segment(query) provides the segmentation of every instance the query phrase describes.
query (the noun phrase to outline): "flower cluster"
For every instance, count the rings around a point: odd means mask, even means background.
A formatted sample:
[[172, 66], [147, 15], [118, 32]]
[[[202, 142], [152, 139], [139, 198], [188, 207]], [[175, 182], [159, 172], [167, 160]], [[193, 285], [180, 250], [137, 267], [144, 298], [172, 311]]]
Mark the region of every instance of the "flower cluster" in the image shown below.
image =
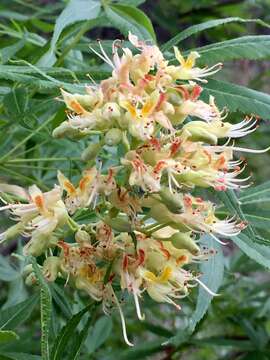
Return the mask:
[[[238, 235], [246, 224], [234, 217], [219, 219], [215, 214], [215, 204], [195, 195], [194, 188], [212, 188], [217, 191], [247, 187], [249, 178], [237, 178], [245, 170], [245, 161], [234, 159], [234, 151], [253, 151], [234, 147], [230, 139], [244, 136], [256, 130], [257, 119], [247, 118], [234, 126], [226, 121], [227, 110], [218, 108], [212, 95], [206, 103], [200, 98], [206, 78], [220, 70], [222, 64], [203, 68], [195, 66], [200, 54], [193, 52], [185, 59], [178, 49], [174, 47], [175, 59], [172, 65], [164, 57], [158, 47], [139, 40], [136, 36], [129, 34], [129, 42], [135, 49], [135, 54], [128, 48], [122, 48], [121, 41], [114, 41], [112, 51], [112, 60], [105, 52], [100, 43], [100, 53], [93, 51], [112, 68], [112, 76], [100, 83], [87, 86], [84, 94], [72, 94], [62, 90], [63, 99], [68, 109], [68, 118], [53, 131], [53, 136], [57, 138], [67, 137], [73, 139], [95, 136], [95, 141], [91, 141], [82, 154], [82, 159], [87, 165], [79, 181], [75, 185], [62, 173], [58, 172], [58, 183], [53, 190], [43, 194], [34, 184], [28, 191], [10, 185], [0, 185], [1, 191], [20, 195], [21, 201], [4, 205], [0, 210], [9, 210], [17, 224], [0, 235], [0, 239], [4, 241], [19, 233], [31, 239], [24, 247], [24, 255], [41, 256], [43, 273], [48, 282], [61, 278], [77, 289], [85, 291], [92, 299], [102, 302], [104, 313], [110, 313], [112, 308], [117, 307], [121, 317], [124, 338], [127, 344], [132, 345], [128, 339], [119, 293], [129, 293], [133, 296], [138, 318], [143, 321], [144, 315], [140, 307], [140, 301], [144, 292], [157, 302], [167, 302], [180, 309], [179, 299], [188, 295], [191, 288], [198, 284], [214, 295], [200, 279], [200, 273], [189, 269], [190, 264], [204, 261], [216, 253], [212, 248], [200, 247], [200, 236], [205, 233], [222, 244], [221, 238]], [[114, 159], [115, 165], [108, 168], [102, 160], [103, 148], [121, 148], [121, 157]], [[32, 267], [28, 266], [25, 272], [26, 282], [30, 284], [36, 282]], [[222, 145], [218, 143], [225, 138], [229, 140]], [[75, 241], [70, 242], [70, 231]], [[80, 218], [82, 211], [85, 216]]]

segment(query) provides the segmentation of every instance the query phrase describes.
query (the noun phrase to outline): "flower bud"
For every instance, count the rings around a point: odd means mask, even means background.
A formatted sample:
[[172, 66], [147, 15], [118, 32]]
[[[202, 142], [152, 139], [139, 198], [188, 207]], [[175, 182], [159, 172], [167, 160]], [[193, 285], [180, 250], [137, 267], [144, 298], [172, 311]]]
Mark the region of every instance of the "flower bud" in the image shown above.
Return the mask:
[[163, 187], [160, 191], [159, 194], [163, 203], [164, 203], [169, 210], [173, 213], [178, 213], [178, 214], [183, 212], [183, 200], [182, 195], [177, 193], [177, 192], [172, 193], [170, 189], [168, 188]]
[[34, 272], [32, 272], [26, 277], [25, 282], [25, 284], [28, 286], [32, 286], [37, 284], [37, 280]]
[[7, 229], [4, 233], [0, 234], [0, 243], [4, 242], [5, 241], [10, 240], [17, 236], [18, 235], [24, 230], [24, 224], [21, 222], [20, 222], [16, 224]]
[[211, 172], [207, 172], [202, 170], [196, 171], [190, 170], [180, 174], [176, 174], [175, 179], [181, 183], [191, 187], [197, 186], [204, 187], [206, 188], [210, 186], [211, 180], [213, 181], [213, 177], [211, 174]]
[[163, 112], [167, 115], [174, 115], [175, 113], [175, 109], [173, 105], [169, 102], [165, 101], [162, 105], [163, 106], [161, 108]]
[[55, 138], [62, 138], [66, 137], [74, 140], [83, 138], [86, 135], [79, 129], [74, 128], [66, 121], [64, 121], [57, 127], [53, 130], [52, 135]]
[[157, 201], [156, 201], [154, 205], [150, 208], [150, 212], [149, 213], [153, 219], [160, 223], [169, 223], [173, 221], [173, 215], [165, 205]]
[[113, 229], [118, 232], [131, 232], [133, 229], [131, 222], [123, 218], [118, 217], [112, 218], [111, 218], [108, 216], [107, 216], [102, 220]]
[[51, 235], [45, 234], [35, 233], [32, 237], [30, 241], [24, 246], [23, 253], [26, 256], [31, 255], [35, 257], [39, 256], [50, 247], [55, 246], [57, 242], [57, 238], [56, 237]]
[[181, 111], [181, 106], [177, 106], [174, 108], [175, 110], [174, 114], [167, 115], [173, 125], [177, 125], [182, 124], [187, 117], [187, 115], [183, 114]]
[[50, 282], [52, 282], [56, 280], [60, 267], [60, 258], [55, 256], [49, 256], [51, 257], [47, 257], [43, 264], [43, 273], [45, 278]]
[[193, 141], [200, 141], [214, 145], [216, 145], [218, 140], [217, 136], [213, 133], [211, 132], [209, 126], [208, 128], [208, 124], [201, 121], [193, 121], [191, 122], [186, 124], [183, 128], [183, 130], [187, 130], [190, 134], [189, 139]]
[[122, 132], [121, 130], [116, 128], [112, 128], [106, 133], [105, 137], [105, 141], [106, 145], [111, 146], [115, 146], [119, 144], [121, 142], [122, 138]]
[[[156, 200], [155, 202], [155, 200], [148, 203], [151, 204], [149, 215], [151, 217], [161, 224], [168, 223], [168, 225], [175, 229], [185, 232], [189, 231], [190, 229], [181, 222], [181, 217], [180, 219], [179, 214], [175, 214], [170, 211], [169, 210], [165, 205]], [[147, 208], [147, 201], [144, 201], [143, 206], [146, 205]]]
[[[68, 108], [78, 114], [83, 114], [85, 111], [84, 107], [82, 106], [82, 102], [87, 103], [87, 99], [86, 99], [83, 101], [81, 100], [85, 97], [83, 95], [77, 94], [71, 94], [66, 91], [62, 89], [61, 90], [61, 91], [64, 101]], [[81, 102], [79, 101], [80, 99], [81, 101]], [[87, 95], [86, 96], [87, 98]]]
[[24, 278], [28, 276], [30, 273], [34, 271], [33, 269], [33, 265], [31, 264], [26, 265], [23, 269], [22, 274], [22, 275]]
[[200, 249], [195, 242], [191, 237], [191, 232], [181, 233], [182, 232], [178, 232], [174, 234], [173, 234], [169, 240], [171, 241], [172, 245], [179, 249], [185, 249], [189, 251], [194, 255], [198, 254], [200, 250]]
[[182, 96], [177, 92], [173, 90], [171, 91], [169, 91], [169, 96], [168, 100], [172, 105], [177, 106], [182, 104], [183, 100], [182, 101]]
[[102, 146], [100, 143], [92, 143], [88, 145], [86, 149], [82, 152], [81, 157], [81, 158], [83, 161], [87, 161], [94, 160], [97, 156]]
[[87, 243], [91, 243], [91, 238], [89, 234], [85, 230], [81, 230], [81, 229], [77, 231], [75, 235], [75, 239], [77, 243], [82, 244]]

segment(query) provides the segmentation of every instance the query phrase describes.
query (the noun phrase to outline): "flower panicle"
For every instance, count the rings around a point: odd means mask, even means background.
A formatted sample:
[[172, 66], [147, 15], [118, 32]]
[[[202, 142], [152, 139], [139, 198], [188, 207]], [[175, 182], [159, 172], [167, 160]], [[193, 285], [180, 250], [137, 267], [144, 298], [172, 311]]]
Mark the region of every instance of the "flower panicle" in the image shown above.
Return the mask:
[[[207, 102], [201, 99], [203, 84], [211, 76], [221, 69], [222, 63], [202, 68], [196, 65], [200, 55], [193, 51], [186, 57], [175, 47], [176, 65], [169, 64], [158, 47], [130, 33], [128, 38], [131, 46], [125, 48], [120, 40], [113, 41], [111, 58], [98, 40], [98, 49], [90, 47], [94, 54], [112, 69], [112, 75], [98, 84], [94, 82], [85, 88], [85, 92], [72, 94], [61, 88], [62, 98], [67, 108], [67, 119], [52, 131], [55, 138], [68, 138], [73, 140], [90, 139], [82, 153], [81, 160], [86, 165], [79, 179], [69, 179], [59, 170], [57, 176], [58, 184], [51, 190], [44, 193], [35, 185], [26, 190], [17, 186], [0, 184], [0, 192], [11, 194], [14, 200], [9, 203], [3, 195], [0, 199], [3, 203], [0, 211], [8, 212], [16, 224], [0, 234], [0, 243], [20, 235], [29, 239], [24, 248], [24, 255], [40, 256], [45, 254], [42, 269], [45, 278], [49, 283], [61, 277], [67, 285], [87, 293], [93, 300], [101, 302], [105, 314], [110, 314], [113, 309], [118, 310], [123, 330], [123, 338], [128, 345], [134, 345], [128, 338], [123, 308], [125, 294], [131, 294], [138, 318], [143, 321], [145, 316], [142, 306], [145, 293], [158, 303], [168, 303], [181, 310], [180, 300], [188, 295], [194, 286], [201, 286], [212, 296], [218, 296], [202, 282], [200, 273], [195, 270], [197, 264], [207, 260], [216, 254], [216, 250], [202, 245], [200, 240], [205, 234], [225, 246], [227, 240], [239, 234], [248, 224], [232, 216], [220, 218], [216, 215], [215, 206], [211, 201], [195, 195], [200, 189], [211, 188], [216, 191], [239, 190], [250, 186], [250, 175], [245, 176], [246, 162], [233, 156], [238, 152], [262, 153], [270, 149], [256, 150], [236, 147], [233, 140], [248, 135], [256, 130], [258, 121], [256, 117], [247, 118], [237, 124], [228, 123], [228, 108], [219, 109], [212, 95]], [[28, 266], [24, 272], [26, 284], [33, 285], [36, 281], [33, 269]], [[228, 139], [220, 146], [221, 139]], [[108, 161], [108, 153], [114, 154]], [[66, 233], [72, 234], [67, 240]]]

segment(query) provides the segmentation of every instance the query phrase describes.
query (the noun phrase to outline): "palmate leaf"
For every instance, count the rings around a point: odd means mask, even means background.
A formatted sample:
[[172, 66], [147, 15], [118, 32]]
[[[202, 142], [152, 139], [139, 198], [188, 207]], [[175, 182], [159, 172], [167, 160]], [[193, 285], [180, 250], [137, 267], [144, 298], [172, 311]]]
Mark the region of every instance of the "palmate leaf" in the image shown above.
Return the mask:
[[241, 86], [222, 81], [212, 80], [214, 79], [209, 79], [207, 84], [204, 85], [204, 90], [202, 96], [203, 100], [208, 100], [210, 94], [214, 96], [219, 107], [226, 107], [232, 112], [239, 111], [245, 114], [253, 114], [258, 116], [263, 119], [268, 120], [270, 117], [270, 97], [268, 94], [257, 91]]
[[255, 36], [245, 36], [209, 45], [195, 49], [201, 56], [199, 60], [200, 63], [206, 64], [210, 65], [218, 62], [222, 62], [231, 60], [246, 59], [254, 60], [259, 59], [266, 59], [270, 57], [270, 35], [257, 35]]
[[230, 17], [228, 18], [211, 20], [198, 24], [192, 26], [186, 29], [178, 34], [167, 42], [161, 47], [163, 51], [171, 50], [173, 46], [175, 46], [185, 39], [195, 34], [205, 30], [233, 22], [242, 23], [247, 23], [254, 22], [266, 27], [270, 27], [270, 25], [266, 23], [259, 19], [245, 19], [238, 17]]
[[122, 4], [115, 4], [117, 5], [105, 6], [105, 12], [109, 20], [113, 26], [117, 28], [127, 37], [129, 31], [135, 35], [137, 35], [140, 39], [147, 40], [151, 39], [155, 41], [156, 40], [155, 35], [152, 24], [149, 18], [140, 10], [134, 7]]

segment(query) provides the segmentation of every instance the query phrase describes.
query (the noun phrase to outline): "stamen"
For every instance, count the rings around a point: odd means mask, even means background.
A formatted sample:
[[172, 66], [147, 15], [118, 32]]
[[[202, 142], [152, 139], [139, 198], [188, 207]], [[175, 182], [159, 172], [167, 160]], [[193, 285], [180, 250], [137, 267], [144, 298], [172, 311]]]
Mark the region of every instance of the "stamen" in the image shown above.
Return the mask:
[[141, 313], [141, 311], [139, 301], [138, 296], [133, 290], [133, 294], [136, 308], [138, 319], [139, 317], [139, 320], [143, 321], [145, 319], [145, 315]]
[[204, 283], [197, 278], [193, 279], [201, 285], [199, 286], [202, 286], [210, 295], [215, 296], [220, 296], [220, 294], [215, 293], [208, 288]]
[[129, 340], [127, 336], [126, 325], [124, 316], [119, 302], [117, 297], [116, 296], [114, 292], [113, 291], [114, 299], [118, 308], [121, 320], [122, 327], [122, 331], [124, 339], [127, 345], [131, 346], [131, 347], [135, 346]]

